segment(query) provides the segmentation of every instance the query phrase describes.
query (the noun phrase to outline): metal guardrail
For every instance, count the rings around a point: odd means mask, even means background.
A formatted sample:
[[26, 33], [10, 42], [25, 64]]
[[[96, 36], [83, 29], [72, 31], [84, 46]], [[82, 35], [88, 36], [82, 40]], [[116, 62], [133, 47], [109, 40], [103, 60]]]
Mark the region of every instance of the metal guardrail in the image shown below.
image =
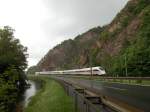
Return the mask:
[[103, 111], [105, 106], [105, 111], [105, 112], [109, 112], [111, 111], [107, 111], [105, 105], [102, 102], [100, 97], [94, 96], [90, 96], [87, 94], [86, 93], [84, 89], [74, 87], [73, 85], [64, 81], [58, 79], [54, 79], [56, 80], [63, 85], [64, 88], [68, 95], [73, 97], [74, 101], [75, 112], [103, 112], [102, 109]]

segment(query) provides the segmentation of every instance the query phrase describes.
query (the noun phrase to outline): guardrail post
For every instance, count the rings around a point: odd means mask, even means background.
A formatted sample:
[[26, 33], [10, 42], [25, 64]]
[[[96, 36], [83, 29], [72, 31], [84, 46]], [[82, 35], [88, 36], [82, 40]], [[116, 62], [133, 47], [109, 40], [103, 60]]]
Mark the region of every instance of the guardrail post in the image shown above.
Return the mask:
[[89, 112], [89, 107], [87, 103], [86, 104], [86, 112]]
[[75, 112], [78, 112], [78, 104], [77, 93], [75, 92], [74, 91], [75, 95]]
[[69, 86], [68, 84], [66, 88], [67, 92], [67, 95], [69, 95]]
[[129, 84], [132, 83], [132, 82], [129, 78]]

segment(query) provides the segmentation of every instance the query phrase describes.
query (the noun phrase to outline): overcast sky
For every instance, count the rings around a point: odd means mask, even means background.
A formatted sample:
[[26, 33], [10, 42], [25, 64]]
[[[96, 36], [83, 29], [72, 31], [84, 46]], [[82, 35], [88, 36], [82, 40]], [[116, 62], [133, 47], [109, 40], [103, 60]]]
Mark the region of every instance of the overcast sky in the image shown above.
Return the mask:
[[111, 22], [111, 21], [120, 10], [124, 7], [128, 0], [0, 0], [0, 27], [8, 25], [15, 29], [15, 37], [20, 39], [23, 45], [28, 47], [29, 59], [28, 57], [29, 65], [29, 66], [37, 64], [37, 63], [48, 51], [48, 50], [64, 40], [70, 38], [74, 38], [76, 35], [81, 34], [86, 31], [93, 27], [100, 26], [102, 26]]

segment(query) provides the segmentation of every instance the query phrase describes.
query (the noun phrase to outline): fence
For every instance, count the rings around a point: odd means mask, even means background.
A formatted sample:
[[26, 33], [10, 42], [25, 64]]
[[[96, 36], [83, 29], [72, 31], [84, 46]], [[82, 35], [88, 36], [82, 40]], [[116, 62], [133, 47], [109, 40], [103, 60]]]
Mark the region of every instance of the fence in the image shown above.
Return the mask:
[[68, 95], [73, 97], [74, 101], [75, 112], [103, 112], [103, 111], [107, 112], [106, 109], [107, 108], [102, 102], [100, 97], [96, 96], [91, 96], [88, 94], [87, 94], [85, 90], [77, 87], [72, 86], [72, 85], [61, 80], [59, 80], [55, 79], [60, 83], [62, 84], [64, 88]]

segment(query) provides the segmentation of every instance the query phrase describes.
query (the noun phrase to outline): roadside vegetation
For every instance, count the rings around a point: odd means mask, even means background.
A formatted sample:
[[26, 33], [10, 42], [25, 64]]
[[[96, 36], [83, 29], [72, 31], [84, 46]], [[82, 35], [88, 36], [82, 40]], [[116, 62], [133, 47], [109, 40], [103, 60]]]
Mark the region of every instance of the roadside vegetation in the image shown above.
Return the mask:
[[43, 86], [39, 92], [37, 92], [37, 94], [31, 98], [31, 102], [29, 104], [27, 108], [25, 108], [25, 112], [74, 112], [74, 108], [73, 99], [66, 94], [63, 88], [60, 84], [53, 80], [48, 77], [44, 77], [40, 76], [36, 77], [32, 76], [34, 77], [28, 77], [32, 80], [42, 80], [43, 82]]
[[14, 30], [13, 29], [7, 26], [6, 26], [2, 28], [0, 28], [0, 112], [13, 112], [15, 106], [19, 95], [25, 88], [26, 83], [25, 82], [25, 75], [24, 71], [27, 66], [27, 60], [26, 62], [27, 52], [27, 48], [20, 44], [19, 40], [13, 37]]

